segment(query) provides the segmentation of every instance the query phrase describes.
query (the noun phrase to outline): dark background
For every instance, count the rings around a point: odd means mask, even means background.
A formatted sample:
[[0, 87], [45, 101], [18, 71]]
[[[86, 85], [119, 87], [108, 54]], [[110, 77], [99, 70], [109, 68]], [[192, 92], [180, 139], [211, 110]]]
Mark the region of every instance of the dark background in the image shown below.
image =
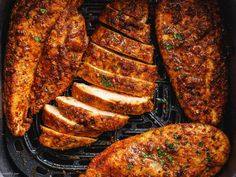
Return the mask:
[[[231, 54], [229, 58], [229, 69], [230, 73], [229, 78], [230, 82], [229, 95], [229, 100], [224, 121], [225, 126], [225, 130], [230, 139], [232, 147], [229, 160], [222, 171], [219, 177], [236, 177], [236, 0], [228, 0], [224, 1], [220, 1], [220, 4], [222, 12], [222, 16], [224, 20], [225, 26], [228, 33], [228, 40], [232, 47]], [[17, 168], [10, 161], [9, 163], [9, 158], [5, 150], [4, 141], [4, 122], [2, 112], [2, 101], [0, 101], [0, 177], [3, 176], [5, 177], [22, 176], [17, 174]], [[6, 32], [2, 30], [3, 22], [8, 20], [10, 8], [13, 0], [0, 0], [0, 60], [0, 66], [1, 72], [3, 67], [2, 63], [3, 61], [1, 41], [3, 35], [6, 35]], [[2, 82], [0, 82], [0, 98], [2, 98]], [[0, 81], [2, 81], [2, 75], [0, 75]]]

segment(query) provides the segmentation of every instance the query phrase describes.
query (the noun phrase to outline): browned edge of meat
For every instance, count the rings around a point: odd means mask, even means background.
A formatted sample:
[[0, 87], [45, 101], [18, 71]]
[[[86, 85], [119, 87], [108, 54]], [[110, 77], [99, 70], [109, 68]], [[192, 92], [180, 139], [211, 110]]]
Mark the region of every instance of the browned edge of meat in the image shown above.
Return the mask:
[[36, 70], [34, 84], [32, 90], [31, 109], [31, 113], [34, 114], [38, 112], [43, 106], [63, 93], [71, 84], [79, 67], [83, 53], [86, 49], [88, 44], [88, 39], [87, 35], [85, 22], [84, 18], [82, 14], [78, 14], [76, 7], [72, 7], [71, 9], [64, 12], [56, 23], [54, 28], [51, 32], [49, 37], [45, 43], [44, 47], [44, 51]]
[[27, 115], [29, 103], [29, 99], [32, 83], [33, 85], [34, 74], [35, 68], [42, 52], [44, 41], [47, 37], [49, 32], [60, 15], [60, 13], [71, 5], [75, 5], [78, 2], [74, 0], [63, 0], [59, 2], [54, 0], [49, 2], [49, 0], [37, 1], [22, 0], [22, 1], [17, 2], [13, 8], [6, 53], [4, 71], [4, 113], [7, 119], [7, 123], [11, 133], [15, 136], [22, 136], [29, 130], [32, 120]]
[[121, 11], [116, 10], [114, 9], [109, 5], [103, 10], [101, 15], [99, 17], [99, 21], [115, 29], [129, 37], [144, 43], [150, 44], [150, 25], [139, 21], [138, 22], [136, 18], [129, 16], [128, 16]]
[[40, 125], [42, 133], [39, 138], [39, 140], [40, 144], [46, 147], [51, 149], [63, 151], [66, 150], [77, 148], [90, 145], [96, 141], [96, 139], [86, 137], [82, 137], [74, 136], [57, 132], [57, 131], [51, 129]]
[[63, 133], [76, 136], [91, 137], [98, 137], [101, 133], [101, 132], [94, 129], [92, 129], [81, 124], [77, 124], [76, 122], [71, 120], [67, 117], [63, 116], [58, 108], [54, 106], [50, 105], [45, 105], [42, 118], [43, 122], [44, 125], [48, 127], [61, 133]]
[[[72, 87], [72, 96], [78, 100], [84, 103], [102, 110], [128, 115], [141, 115], [145, 113], [146, 112], [150, 112], [154, 109], [154, 105], [153, 104], [150, 100], [149, 98], [144, 98], [128, 96], [129, 95], [120, 94], [99, 88], [94, 86], [90, 86], [80, 83], [74, 83]], [[96, 93], [95, 89], [99, 90]], [[115, 95], [111, 97], [110, 95]]]
[[121, 55], [119, 55], [105, 48], [99, 46], [94, 43], [90, 42], [90, 43], [83, 58], [83, 61], [88, 63], [100, 69], [119, 75], [131, 77], [148, 81], [153, 82], [157, 81], [160, 77], [157, 72], [159, 68], [155, 65], [151, 65], [145, 64], [144, 63], [133, 60], [131, 58]]
[[96, 43], [96, 44], [106, 48], [108, 48], [115, 51], [141, 61], [151, 64], [153, 63], [154, 50], [154, 46], [150, 45], [144, 44], [140, 42], [133, 40], [122, 35], [109, 29], [102, 26], [99, 26], [95, 31], [91, 37], [92, 42]]
[[156, 85], [156, 84], [151, 82], [145, 81], [138, 79], [117, 75], [99, 69], [87, 63], [83, 63], [80, 68], [80, 69], [77, 75], [86, 81], [106, 89], [119, 92], [121, 93], [125, 93], [129, 95], [139, 96], [142, 97], [146, 96], [147, 97], [153, 97], [155, 91]]
[[181, 106], [183, 109], [187, 117], [194, 121], [209, 124], [216, 125], [220, 122], [224, 109], [227, 98], [228, 83], [227, 78], [227, 69], [224, 56], [222, 50], [224, 44], [223, 41], [223, 30], [221, 22], [219, 8], [216, 1], [182, 1], [180, 4], [178, 0], [171, 3], [167, 0], [163, 0], [158, 6], [156, 10], [156, 31], [161, 52], [168, 74]]
[[115, 113], [102, 111], [78, 101], [74, 98], [70, 97], [57, 97], [56, 100], [61, 113], [66, 117], [71, 120], [86, 127], [94, 129], [101, 132], [110, 131], [114, 131], [123, 127], [128, 121], [129, 117], [127, 116], [116, 114]]
[[215, 176], [222, 168], [222, 167], [226, 162], [228, 158], [230, 150], [230, 146], [228, 138], [221, 130], [209, 125], [191, 123], [189, 124], [175, 124], [151, 130], [143, 134], [130, 137], [124, 140], [118, 141], [111, 145], [104, 151], [98, 155], [91, 161], [85, 174], [79, 177], [92, 177], [96, 176], [101, 177], [107, 176], [118, 177], [127, 177], [148, 176], [152, 177], [179, 176], [179, 175], [188, 177], [192, 176], [211, 177]]
[[148, 19], [149, 9], [149, 1], [147, 0], [128, 0], [130, 1], [124, 0], [115, 0], [114, 2], [110, 3], [110, 6], [115, 9], [119, 11], [121, 13], [123, 13], [130, 16], [135, 18], [140, 21], [146, 23]]

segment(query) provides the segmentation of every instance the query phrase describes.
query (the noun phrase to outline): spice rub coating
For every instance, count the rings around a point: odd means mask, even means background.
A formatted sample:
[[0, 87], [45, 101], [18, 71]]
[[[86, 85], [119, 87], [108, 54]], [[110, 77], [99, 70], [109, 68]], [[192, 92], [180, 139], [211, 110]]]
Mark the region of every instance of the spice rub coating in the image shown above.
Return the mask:
[[72, 5], [77, 7], [77, 1], [73, 0], [64, 0], [60, 1], [54, 0], [40, 0], [34, 1], [22, 0], [17, 2], [13, 9], [12, 14], [5, 59], [4, 76], [4, 111], [9, 129], [14, 136], [23, 136], [30, 127], [32, 120], [27, 116], [29, 104], [31, 88], [34, 80], [34, 73], [38, 61], [41, 56], [44, 42], [49, 32], [59, 17], [62, 11], [63, 11]]
[[223, 30], [219, 13], [219, 9], [216, 1], [206, 0], [194, 0], [180, 1], [176, 0], [170, 1], [166, 0], [162, 0], [157, 7], [156, 12], [156, 31], [159, 45], [164, 62], [173, 87], [176, 93], [178, 99], [187, 117], [194, 121], [216, 125], [220, 122], [226, 101], [228, 85], [227, 78], [227, 70], [225, 61], [225, 57], [223, 53]]
[[151, 45], [144, 44], [140, 42], [133, 40], [122, 35], [109, 29], [102, 26], [99, 26], [95, 31], [91, 37], [91, 41], [103, 47], [108, 48], [115, 51], [141, 61], [147, 63], [152, 64], [153, 62], [154, 51], [154, 47]]
[[230, 149], [229, 141], [225, 134], [220, 130], [212, 126], [196, 123], [191, 123], [189, 124], [175, 124], [151, 130], [143, 134], [135, 136], [116, 142], [94, 158], [91, 162], [85, 174], [80, 175], [80, 177], [107, 177], [109, 176], [116, 177], [177, 177], [181, 176], [186, 177], [213, 177], [219, 172], [226, 161], [228, 157]]

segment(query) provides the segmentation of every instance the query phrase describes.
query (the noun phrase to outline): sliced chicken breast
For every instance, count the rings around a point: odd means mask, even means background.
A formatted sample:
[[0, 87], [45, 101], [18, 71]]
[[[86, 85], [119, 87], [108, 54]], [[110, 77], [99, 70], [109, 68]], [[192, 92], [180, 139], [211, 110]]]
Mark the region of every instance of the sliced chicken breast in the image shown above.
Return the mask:
[[123, 76], [114, 74], [97, 68], [87, 63], [83, 63], [80, 68], [78, 75], [80, 77], [86, 81], [91, 83], [100, 87], [106, 88], [106, 89], [123, 93], [130, 95], [138, 96], [142, 97], [146, 96], [147, 97], [153, 97], [155, 91], [156, 85], [155, 83], [150, 82], [142, 80]]
[[100, 46], [99, 46], [94, 43], [90, 42], [90, 45], [89, 45], [83, 58], [83, 61], [88, 63], [102, 70], [103, 70], [119, 75], [140, 79], [152, 82], [156, 82], [159, 77], [157, 71], [157, 67], [156, 65], [152, 65], [141, 63], [143, 62], [136, 61], [131, 58], [127, 57], [123, 55], [120, 55]]
[[74, 136], [57, 132], [57, 131], [51, 129], [44, 126], [41, 126], [41, 129], [42, 133], [39, 138], [39, 140], [40, 144], [48, 148], [62, 151], [80, 147], [87, 146], [95, 142], [97, 140], [92, 138]]
[[59, 107], [59, 108], [63, 115], [72, 121], [85, 126], [86, 127], [92, 128], [96, 130], [104, 132], [105, 131], [113, 131], [123, 127], [127, 122], [129, 118], [128, 116], [121, 115], [110, 112], [102, 111], [83, 103], [79, 101], [72, 97], [66, 97], [62, 96], [56, 98], [56, 101]]
[[140, 42], [133, 40], [122, 35], [109, 29], [102, 26], [99, 26], [95, 31], [91, 37], [92, 42], [93, 42], [103, 47], [108, 48], [115, 51], [120, 53], [131, 57], [138, 60], [142, 61], [146, 63], [152, 64], [153, 62], [154, 51], [154, 47], [151, 45], [144, 44]]
[[114, 9], [109, 5], [108, 4], [106, 8], [99, 17], [99, 21], [107, 25], [132, 38], [141, 42], [149, 44], [150, 42], [150, 25], [139, 21], [135, 18], [127, 15], [122, 12], [124, 11], [119, 11]]
[[65, 133], [65, 134], [77, 136], [92, 137], [98, 137], [101, 133], [101, 131], [98, 131], [94, 129], [88, 127], [81, 124], [79, 124], [66, 117], [62, 115], [60, 111], [57, 107], [50, 105], [45, 105], [42, 118], [43, 120], [43, 124], [48, 127], [61, 133]]
[[148, 97], [135, 97], [117, 93], [106, 90], [93, 86], [86, 85], [82, 83], [74, 83], [72, 89], [72, 96], [78, 100], [84, 103], [102, 110], [114, 112], [122, 114], [131, 115], [140, 115], [146, 112], [150, 112], [154, 109], [154, 105], [153, 104]]

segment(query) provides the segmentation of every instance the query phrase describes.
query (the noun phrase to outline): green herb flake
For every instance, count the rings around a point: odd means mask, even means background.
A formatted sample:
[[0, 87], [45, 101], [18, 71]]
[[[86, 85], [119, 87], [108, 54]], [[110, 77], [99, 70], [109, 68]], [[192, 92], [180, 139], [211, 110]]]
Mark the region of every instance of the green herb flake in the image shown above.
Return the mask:
[[162, 159], [160, 159], [160, 163], [162, 167], [163, 166], [165, 165], [165, 161]]
[[178, 40], [183, 40], [183, 36], [182, 35], [178, 33], [174, 33], [174, 38]]
[[163, 135], [164, 131], [162, 130], [160, 130], [160, 135]]
[[212, 159], [209, 151], [208, 150], [206, 154], [207, 156], [207, 162], [210, 163], [211, 163]]
[[43, 42], [43, 39], [42, 38], [38, 36], [34, 36], [34, 40], [37, 42]]
[[164, 48], [167, 50], [171, 50], [175, 48], [176, 47], [172, 44], [168, 44], [164, 45]]
[[129, 163], [127, 167], [127, 170], [131, 170], [134, 166], [134, 164], [130, 163]]
[[118, 12], [118, 16], [120, 16], [124, 13], [123, 10], [121, 10]]
[[117, 43], [119, 40], [120, 39], [116, 36], [113, 36], [114, 39]]
[[178, 133], [174, 133], [174, 138], [177, 140], [181, 140], [182, 138], [182, 136], [177, 134]]
[[167, 159], [170, 164], [174, 163], [173, 162], [173, 160], [172, 157], [169, 155], [167, 155]]
[[174, 149], [174, 145], [175, 144], [171, 143], [167, 145], [169, 149], [173, 150]]
[[201, 147], [203, 146], [203, 142], [201, 142], [203, 141], [199, 142], [198, 146]]
[[201, 155], [201, 151], [197, 150], [196, 149], [196, 154]]
[[164, 151], [162, 149], [158, 148], [157, 151], [158, 157], [161, 158], [164, 156]]
[[44, 8], [40, 8], [40, 12], [43, 14], [47, 12], [48, 11]]
[[112, 85], [112, 84], [111, 80], [106, 77], [107, 76], [102, 75], [101, 77], [101, 81], [99, 82], [101, 82], [103, 86], [107, 87], [111, 87]]
[[153, 155], [149, 153], [144, 153], [143, 156], [145, 158], [151, 158]]

